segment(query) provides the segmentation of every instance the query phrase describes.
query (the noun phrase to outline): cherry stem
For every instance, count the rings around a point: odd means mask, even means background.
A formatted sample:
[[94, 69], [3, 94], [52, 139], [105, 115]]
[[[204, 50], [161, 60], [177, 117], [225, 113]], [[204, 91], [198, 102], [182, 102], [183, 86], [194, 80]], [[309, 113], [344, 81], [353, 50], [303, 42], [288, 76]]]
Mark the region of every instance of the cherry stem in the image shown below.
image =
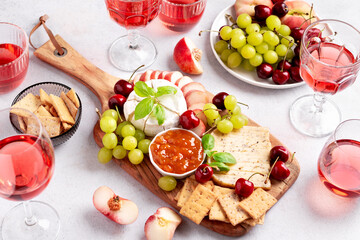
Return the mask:
[[266, 184], [274, 167], [276, 163], [279, 159], [279, 156], [278, 156], [271, 167], [269, 172], [266, 178], [264, 183]]
[[210, 171], [209, 168], [212, 168], [210, 166], [206, 166], [201, 170], [205, 173], [206, 173]]
[[123, 123], [123, 120], [120, 114], [117, 106], [115, 106], [116, 110], [117, 113], [121, 123], [122, 121]]
[[232, 23], [232, 24], [236, 24], [236, 22], [231, 15], [227, 14], [225, 14], [226, 19]]
[[95, 110], [99, 118], [100, 121], [101, 118], [101, 114], [98, 108], [95, 108]]
[[290, 162], [289, 160], [290, 164], [293, 160], [294, 158], [294, 156], [296, 152], [294, 152], [291, 157]]
[[134, 71], [130, 77], [129, 80], [130, 81], [135, 73], [141, 68], [145, 66], [146, 65], [142, 65], [140, 66], [134, 70]]
[[206, 108], [208, 109], [205, 109], [201, 112], [204, 112], [208, 110], [214, 110], [219, 112], [223, 111], [220, 109]]
[[205, 135], [212, 131], [216, 128], [216, 124], [210, 128], [205, 132], [204, 133], [203, 135]]
[[204, 32], [215, 32], [219, 33], [219, 31], [215, 30], [202, 30], [199, 32], [199, 36], [202, 36], [200, 35]]
[[257, 172], [254, 173], [246, 180], [250, 181], [250, 180], [254, 175], [258, 174], [262, 176], [264, 176], [264, 174]]

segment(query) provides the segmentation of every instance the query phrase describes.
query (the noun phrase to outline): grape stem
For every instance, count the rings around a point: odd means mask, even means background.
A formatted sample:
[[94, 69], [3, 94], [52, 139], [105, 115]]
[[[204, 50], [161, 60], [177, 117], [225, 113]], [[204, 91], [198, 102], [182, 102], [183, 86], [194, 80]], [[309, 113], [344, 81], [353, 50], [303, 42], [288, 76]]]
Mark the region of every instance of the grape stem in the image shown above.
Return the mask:
[[227, 14], [225, 14], [225, 18], [230, 22], [233, 24], [236, 24], [236, 22], [231, 15]]
[[205, 135], [209, 133], [215, 129], [216, 127], [216, 123], [215, 126], [213, 126], [210, 128], [205, 132], [204, 133], [203, 135]]
[[246, 104], [241, 102], [236, 102], [247, 107], [247, 109], [249, 109], [249, 105]]
[[219, 33], [219, 31], [215, 30], [202, 30], [199, 32], [199, 36], [202, 36], [200, 35], [204, 32], [215, 32]]

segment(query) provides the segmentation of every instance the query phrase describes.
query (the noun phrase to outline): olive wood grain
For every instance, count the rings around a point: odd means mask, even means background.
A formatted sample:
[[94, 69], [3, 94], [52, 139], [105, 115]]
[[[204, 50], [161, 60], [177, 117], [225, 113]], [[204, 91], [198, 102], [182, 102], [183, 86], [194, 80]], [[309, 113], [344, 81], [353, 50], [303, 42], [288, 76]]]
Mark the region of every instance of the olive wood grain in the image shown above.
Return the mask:
[[[113, 94], [113, 88], [114, 84], [118, 78], [109, 75], [90, 63], [78, 53], [67, 43], [59, 36], [55, 36], [61, 46], [67, 49], [67, 55], [63, 57], [58, 57], [53, 54], [55, 49], [50, 41], [45, 44], [36, 50], [34, 54], [42, 60], [71, 75], [88, 87], [98, 97], [104, 111], [108, 108], [107, 104], [108, 100]], [[165, 192], [158, 187], [158, 179], [162, 176], [153, 166], [147, 156], [141, 164], [135, 166], [126, 160], [119, 160], [113, 159], [116, 163], [141, 184], [147, 188], [153, 193], [174, 208], [179, 210], [174, 199], [174, 198], [183, 185], [183, 181], [179, 181], [176, 189], [170, 192]], [[245, 224], [240, 224], [235, 227], [228, 223], [210, 220], [206, 217], [201, 223], [201, 225], [211, 230], [224, 235], [233, 236], [240, 236], [249, 231], [252, 227]], [[284, 181], [279, 181], [271, 179], [272, 183], [272, 187], [269, 191], [275, 198], [280, 199], [296, 180], [300, 171], [300, 167], [298, 162], [294, 157], [293, 161], [286, 163], [291, 172], [290, 176]], [[98, 121], [93, 130], [93, 136], [97, 144], [102, 148], [102, 143], [101, 139], [104, 134], [99, 127]], [[270, 135], [270, 139], [273, 146], [278, 145], [284, 145], [272, 135]], [[255, 122], [249, 119], [249, 125], [258, 126]], [[266, 221], [271, 221], [271, 219], [266, 219]]]

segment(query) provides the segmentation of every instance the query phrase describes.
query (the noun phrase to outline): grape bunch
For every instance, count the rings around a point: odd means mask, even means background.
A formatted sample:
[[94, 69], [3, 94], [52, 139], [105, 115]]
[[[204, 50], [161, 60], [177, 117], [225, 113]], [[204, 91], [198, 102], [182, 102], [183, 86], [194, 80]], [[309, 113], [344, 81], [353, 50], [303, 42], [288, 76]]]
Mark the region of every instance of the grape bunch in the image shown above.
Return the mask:
[[[277, 84], [285, 84], [291, 77], [295, 82], [302, 81], [299, 74], [299, 65], [298, 56], [299, 48], [295, 42], [299, 39], [293, 37], [292, 30], [286, 25], [282, 24], [280, 18], [287, 14], [288, 10], [286, 4], [282, 2], [274, 5], [272, 9], [264, 5], [259, 5], [255, 6], [255, 14], [253, 18], [249, 15], [245, 13], [239, 15], [233, 25], [222, 26], [219, 30], [219, 40], [215, 43], [214, 48], [220, 58], [231, 69], [241, 67], [248, 71], [252, 71], [256, 70], [258, 77], [265, 79], [272, 77], [273, 81]], [[273, 76], [277, 69], [281, 74], [276, 73], [274, 77]], [[286, 69], [284, 62], [287, 62], [286, 66], [291, 65]]]
[[100, 122], [100, 128], [105, 134], [102, 139], [102, 142], [104, 147], [99, 150], [98, 155], [98, 161], [101, 163], [108, 163], [113, 157], [117, 159], [123, 159], [127, 156], [129, 160], [132, 164], [139, 164], [143, 161], [144, 155], [149, 152], [150, 140], [145, 138], [144, 132], [140, 130], [135, 128], [129, 121], [123, 121], [118, 124], [119, 116], [118, 112], [113, 109], [109, 109], [104, 112], [101, 117]]
[[[203, 106], [203, 111], [207, 119], [207, 122], [210, 127], [217, 128], [220, 132], [225, 133], [230, 133], [234, 129], [239, 129], [248, 124], [248, 118], [241, 113], [241, 109], [237, 102], [236, 97], [228, 94], [224, 92], [221, 92], [214, 96], [212, 103], [208, 103]], [[220, 114], [220, 111], [226, 114]], [[224, 112], [223, 110], [228, 110]]]

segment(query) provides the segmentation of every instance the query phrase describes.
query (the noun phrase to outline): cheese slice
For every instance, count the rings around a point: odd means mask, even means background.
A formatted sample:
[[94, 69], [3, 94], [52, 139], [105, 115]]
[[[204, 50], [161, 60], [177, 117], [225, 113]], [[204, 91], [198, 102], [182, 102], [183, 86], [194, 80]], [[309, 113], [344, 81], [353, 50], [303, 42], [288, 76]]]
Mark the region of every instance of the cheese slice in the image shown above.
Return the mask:
[[186, 102], [182, 92], [179, 88], [172, 83], [166, 80], [151, 80], [146, 82], [147, 85], [155, 89], [161, 86], [171, 86], [177, 89], [176, 94], [172, 95], [164, 95], [157, 98], [164, 107], [165, 113], [165, 120], [163, 124], [159, 125], [157, 120], [154, 115], [147, 116], [141, 119], [135, 120], [134, 112], [137, 105], [143, 98], [137, 95], [134, 90], [129, 96], [127, 100], [124, 105], [123, 110], [125, 118], [129, 121], [137, 128], [143, 131], [148, 136], [154, 136], [158, 133], [167, 129], [179, 126], [179, 116], [187, 110]]

